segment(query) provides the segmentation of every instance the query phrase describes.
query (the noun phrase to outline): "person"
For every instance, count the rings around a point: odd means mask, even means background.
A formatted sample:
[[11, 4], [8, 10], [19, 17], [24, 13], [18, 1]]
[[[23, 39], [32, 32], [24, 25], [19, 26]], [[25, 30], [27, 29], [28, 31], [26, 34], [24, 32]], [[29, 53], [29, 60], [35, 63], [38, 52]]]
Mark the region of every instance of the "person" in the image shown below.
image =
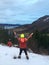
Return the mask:
[[9, 39], [7, 43], [7, 46], [11, 47], [12, 45], [11, 39]]
[[16, 33], [15, 31], [14, 34], [16, 38], [17, 38], [19, 42], [19, 46], [20, 50], [18, 58], [21, 58], [21, 54], [23, 50], [25, 54], [27, 59], [29, 59], [29, 57], [27, 53], [27, 43], [26, 43], [31, 36], [32, 38], [33, 33], [30, 34], [28, 38], [25, 38], [25, 36], [22, 32], [22, 35], [21, 33], [19, 38]]

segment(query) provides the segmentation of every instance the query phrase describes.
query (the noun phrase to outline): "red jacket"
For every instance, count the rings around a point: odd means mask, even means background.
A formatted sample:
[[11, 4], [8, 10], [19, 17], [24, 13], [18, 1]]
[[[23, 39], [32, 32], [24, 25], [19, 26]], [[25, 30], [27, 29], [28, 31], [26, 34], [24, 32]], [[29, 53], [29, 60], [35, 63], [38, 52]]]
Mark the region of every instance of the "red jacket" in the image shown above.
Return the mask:
[[12, 46], [12, 42], [10, 41], [9, 40], [7, 44], [10, 48]]
[[27, 47], [26, 42], [27, 42], [27, 38], [18, 38], [19, 42], [19, 47], [22, 48], [26, 48]]

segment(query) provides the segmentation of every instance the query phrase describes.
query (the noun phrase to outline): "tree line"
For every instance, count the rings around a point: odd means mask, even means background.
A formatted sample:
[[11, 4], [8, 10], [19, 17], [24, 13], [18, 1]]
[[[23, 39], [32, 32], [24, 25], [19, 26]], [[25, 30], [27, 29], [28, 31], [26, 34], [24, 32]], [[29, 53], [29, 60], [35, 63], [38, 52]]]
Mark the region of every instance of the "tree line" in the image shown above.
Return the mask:
[[[34, 48], [38, 49], [40, 48], [40, 47], [48, 50], [49, 52], [49, 35], [46, 34], [48, 33], [44, 33], [37, 31], [39, 30], [36, 30], [33, 35], [32, 38], [29, 39], [27, 43], [29, 44], [27, 44], [29, 48], [30, 47], [32, 49], [36, 49]], [[13, 32], [10, 34], [8, 34], [8, 30], [2, 30], [1, 28], [0, 33], [0, 43], [8, 44], [7, 43], [10, 38], [13, 44], [17, 44], [18, 42], [17, 38], [16, 40], [13, 33]]]

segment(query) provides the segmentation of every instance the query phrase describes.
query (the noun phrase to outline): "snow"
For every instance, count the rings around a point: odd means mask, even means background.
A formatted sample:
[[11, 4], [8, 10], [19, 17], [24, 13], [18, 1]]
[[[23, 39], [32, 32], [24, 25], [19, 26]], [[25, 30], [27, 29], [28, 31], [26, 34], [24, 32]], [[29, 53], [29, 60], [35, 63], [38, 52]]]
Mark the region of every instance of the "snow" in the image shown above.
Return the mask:
[[43, 20], [48, 22], [49, 21], [49, 17], [48, 17]]
[[39, 55], [40, 54], [30, 53], [28, 51], [29, 59], [28, 61], [26, 58], [24, 52], [22, 54], [21, 59], [13, 59], [13, 56], [18, 56], [19, 52], [19, 48], [13, 47], [4, 46], [0, 45], [0, 65], [49, 65], [49, 56]]

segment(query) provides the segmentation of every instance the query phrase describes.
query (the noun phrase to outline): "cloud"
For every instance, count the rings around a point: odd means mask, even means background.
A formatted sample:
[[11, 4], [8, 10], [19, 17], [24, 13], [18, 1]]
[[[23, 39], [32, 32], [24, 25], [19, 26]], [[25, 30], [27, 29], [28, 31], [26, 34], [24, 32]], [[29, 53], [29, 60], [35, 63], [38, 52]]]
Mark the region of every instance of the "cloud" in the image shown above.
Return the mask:
[[0, 23], [22, 23], [20, 24], [25, 23], [29, 23], [33, 21], [34, 20], [35, 20], [41, 16], [47, 14], [49, 14], [49, 6], [48, 8], [49, 4], [49, 1], [47, 0], [0, 0]]

